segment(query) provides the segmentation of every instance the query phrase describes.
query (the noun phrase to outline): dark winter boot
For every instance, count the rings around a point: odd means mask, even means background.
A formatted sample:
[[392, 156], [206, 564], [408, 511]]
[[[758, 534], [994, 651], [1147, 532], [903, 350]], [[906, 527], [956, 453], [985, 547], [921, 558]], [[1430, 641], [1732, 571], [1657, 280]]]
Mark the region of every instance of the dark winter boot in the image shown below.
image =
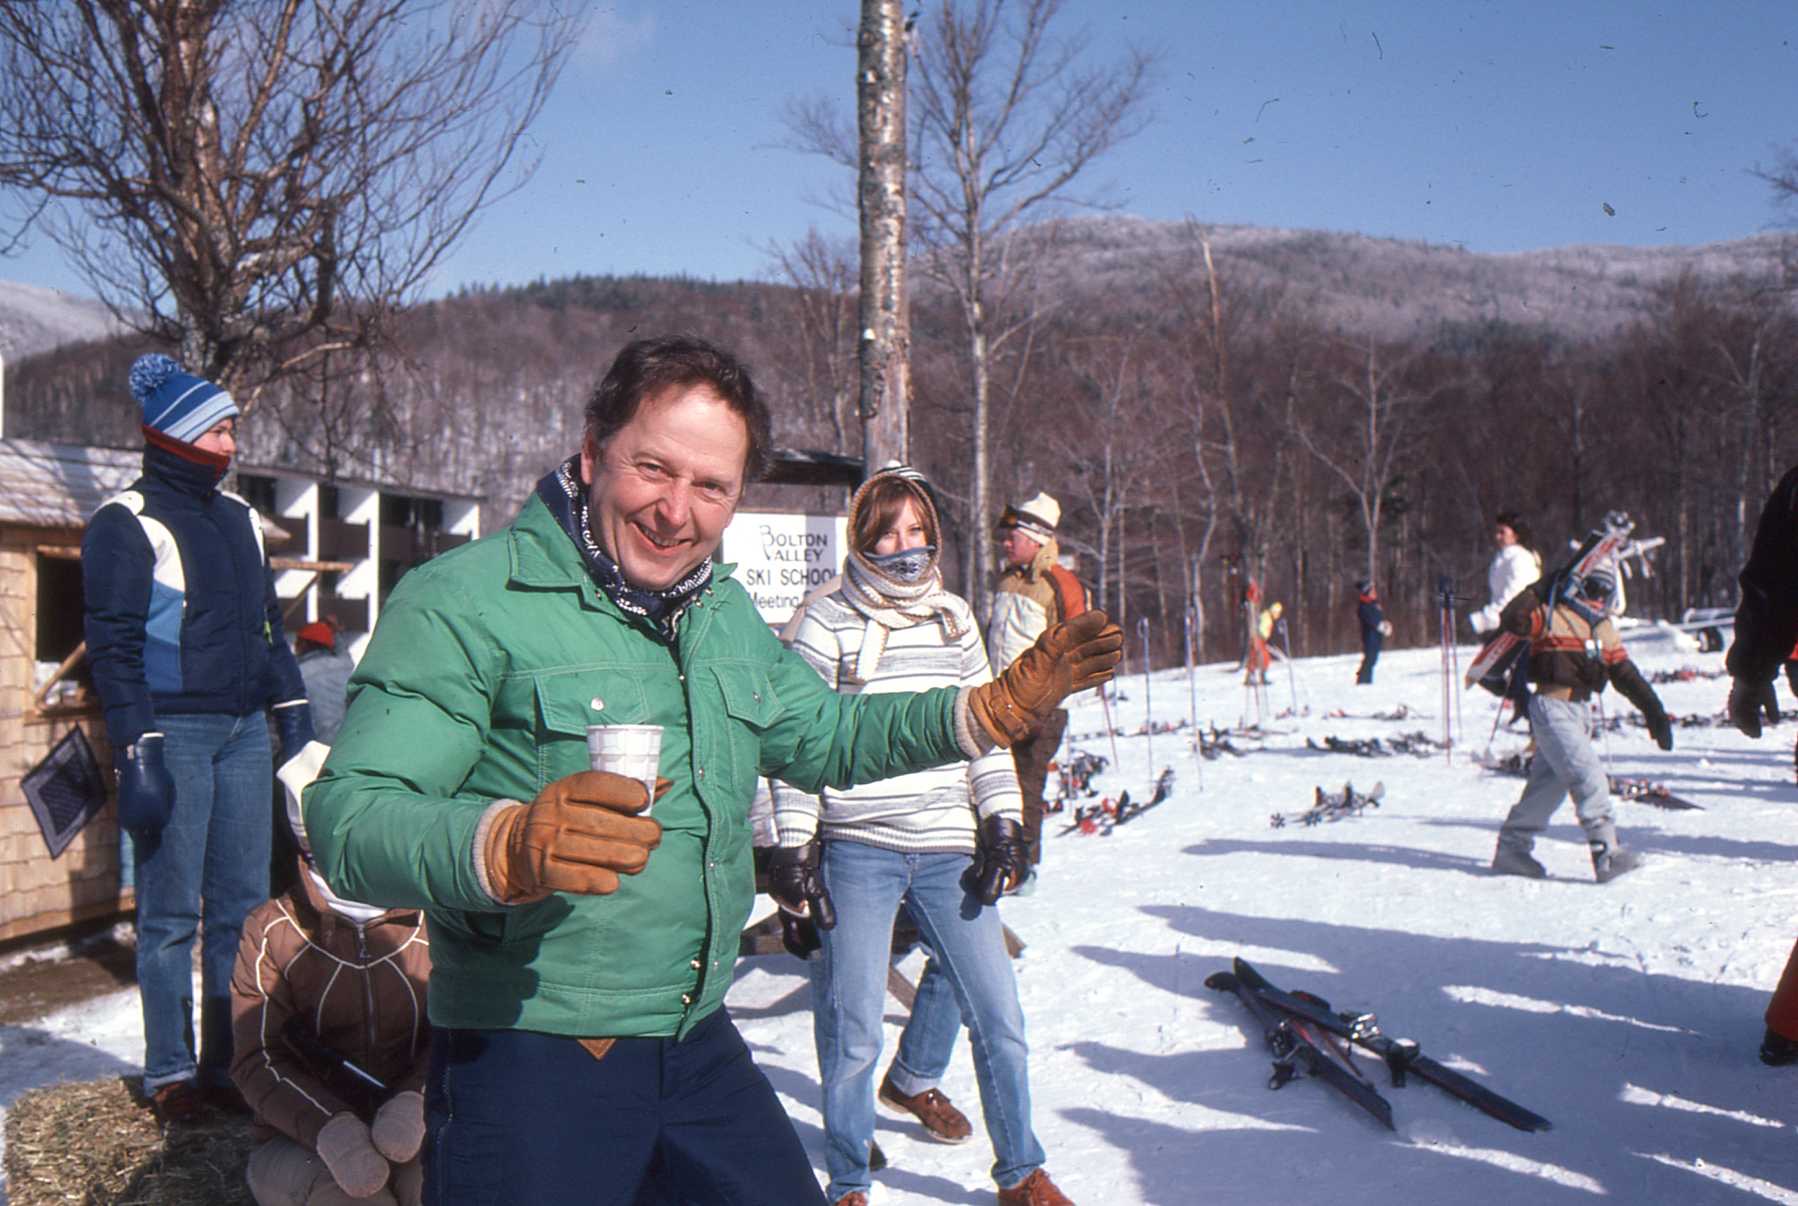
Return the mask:
[[1765, 1032], [1759, 1051], [1760, 1061], [1770, 1066], [1787, 1066], [1798, 1062], [1798, 1041], [1787, 1038], [1768, 1027]]
[[1501, 843], [1497, 848], [1490, 867], [1495, 873], [1538, 879], [1546, 878], [1546, 869], [1528, 851]]

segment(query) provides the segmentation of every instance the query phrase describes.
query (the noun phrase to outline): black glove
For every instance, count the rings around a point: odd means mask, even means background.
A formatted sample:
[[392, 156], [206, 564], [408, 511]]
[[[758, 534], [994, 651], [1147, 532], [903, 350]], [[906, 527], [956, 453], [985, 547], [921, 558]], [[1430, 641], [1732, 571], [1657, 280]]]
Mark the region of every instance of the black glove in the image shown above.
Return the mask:
[[158, 732], [142, 735], [134, 744], [115, 752], [115, 767], [118, 773], [118, 815], [120, 824], [141, 842], [156, 837], [172, 817], [176, 789], [164, 760], [164, 736]]
[[[809, 917], [818, 930], [833, 930], [836, 920], [833, 905], [819, 870], [821, 850], [816, 838], [802, 846], [775, 848], [768, 859], [768, 892], [784, 913]], [[786, 936], [783, 920], [783, 943]]]
[[1021, 882], [1030, 873], [1030, 859], [1022, 828], [1017, 822], [1001, 815], [992, 815], [982, 822], [975, 859], [969, 873], [968, 890], [985, 905], [995, 904], [1003, 892]]
[[1656, 711], [1645, 716], [1649, 732], [1661, 750], [1672, 751], [1674, 743], [1672, 722], [1664, 711]]
[[1741, 678], [1734, 678], [1728, 700], [1728, 712], [1732, 724], [1748, 737], [1758, 739], [1761, 735], [1762, 693], [1760, 687]]
[[309, 704], [302, 702], [274, 708], [274, 715], [281, 749], [276, 761], [277, 768], [298, 755], [308, 742], [315, 739]]
[[782, 944], [789, 954], [801, 959], [805, 959], [822, 947], [817, 928], [810, 918], [791, 913], [784, 908], [776, 910], [780, 921]]

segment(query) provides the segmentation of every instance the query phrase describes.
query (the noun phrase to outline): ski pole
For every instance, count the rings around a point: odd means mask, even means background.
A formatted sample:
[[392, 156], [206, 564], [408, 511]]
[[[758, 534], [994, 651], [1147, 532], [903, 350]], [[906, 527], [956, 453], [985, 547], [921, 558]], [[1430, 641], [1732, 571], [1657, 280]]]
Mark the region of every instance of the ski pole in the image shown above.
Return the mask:
[[1096, 688], [1101, 703], [1112, 755], [1112, 767], [1120, 767], [1116, 735], [1116, 727], [1110, 702], [1104, 684], [1100, 683]]
[[1142, 644], [1145, 718], [1144, 728], [1151, 783], [1150, 795], [1153, 796], [1153, 782], [1155, 775], [1153, 752], [1153, 736], [1154, 714], [1151, 706], [1150, 681], [1150, 649], [1149, 640], [1150, 626], [1146, 616], [1138, 620], [1137, 629]]
[[1442, 680], [1441, 697], [1443, 716], [1444, 745], [1448, 757], [1452, 762], [1452, 721], [1449, 672], [1446, 622], [1447, 606], [1445, 601], [1450, 583], [1445, 576], [1438, 579], [1439, 648]]
[[1296, 690], [1296, 672], [1293, 661], [1289, 629], [1283, 616], [1277, 623], [1281, 637], [1283, 650], [1288, 667], [1292, 709], [1293, 715], [1297, 718], [1299, 711]]

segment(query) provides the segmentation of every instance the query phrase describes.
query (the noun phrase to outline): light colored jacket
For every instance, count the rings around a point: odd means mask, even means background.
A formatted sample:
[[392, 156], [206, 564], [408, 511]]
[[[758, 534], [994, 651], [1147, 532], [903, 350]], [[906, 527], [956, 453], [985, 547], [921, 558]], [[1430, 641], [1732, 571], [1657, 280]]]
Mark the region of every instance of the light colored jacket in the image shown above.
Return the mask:
[[[777, 780], [773, 785], [774, 822], [781, 846], [801, 846], [821, 829], [825, 837], [906, 852], [974, 852], [978, 819], [1003, 814], [1020, 823], [1022, 801], [1011, 752], [997, 748], [978, 758], [847, 789], [828, 788], [821, 794], [807, 793]], [[943, 621], [931, 620], [891, 630], [873, 677], [864, 684], [853, 672], [866, 634], [866, 618], [839, 592], [811, 600], [793, 628], [790, 644], [832, 690], [850, 695], [907, 692], [942, 686], [972, 687], [992, 680], [986, 653], [966, 602], [952, 596], [962, 635], [952, 640]]]
[[1539, 580], [1543, 574], [1540, 556], [1519, 543], [1499, 549], [1489, 565], [1488, 578], [1490, 601], [1488, 605], [1470, 614], [1469, 622], [1476, 633], [1485, 634], [1496, 630], [1504, 607], [1524, 589]]
[[[1043, 545], [1028, 565], [1008, 567], [999, 579], [986, 632], [986, 646], [993, 673], [1002, 673], [1048, 629], [1087, 607], [1086, 591], [1072, 573], [1058, 564], [1059, 548], [1053, 538]], [[1080, 604], [1063, 607], [1062, 594]], [[1060, 580], [1062, 595], [1056, 588]]]

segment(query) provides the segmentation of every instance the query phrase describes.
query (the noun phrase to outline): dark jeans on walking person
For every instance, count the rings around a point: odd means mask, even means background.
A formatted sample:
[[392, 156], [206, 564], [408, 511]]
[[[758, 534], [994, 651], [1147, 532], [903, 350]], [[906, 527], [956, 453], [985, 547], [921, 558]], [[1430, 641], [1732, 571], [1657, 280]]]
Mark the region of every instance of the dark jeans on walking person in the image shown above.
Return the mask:
[[825, 1200], [789, 1117], [725, 1009], [718, 1009], [681, 1041], [671, 1037], [623, 1037], [597, 1060], [574, 1038], [524, 1030], [435, 1029], [432, 1036], [430, 1078], [426, 1089], [425, 1206], [474, 1206], [500, 1202], [550, 1206], [673, 1206], [725, 1202], [747, 1206], [824, 1206]]

